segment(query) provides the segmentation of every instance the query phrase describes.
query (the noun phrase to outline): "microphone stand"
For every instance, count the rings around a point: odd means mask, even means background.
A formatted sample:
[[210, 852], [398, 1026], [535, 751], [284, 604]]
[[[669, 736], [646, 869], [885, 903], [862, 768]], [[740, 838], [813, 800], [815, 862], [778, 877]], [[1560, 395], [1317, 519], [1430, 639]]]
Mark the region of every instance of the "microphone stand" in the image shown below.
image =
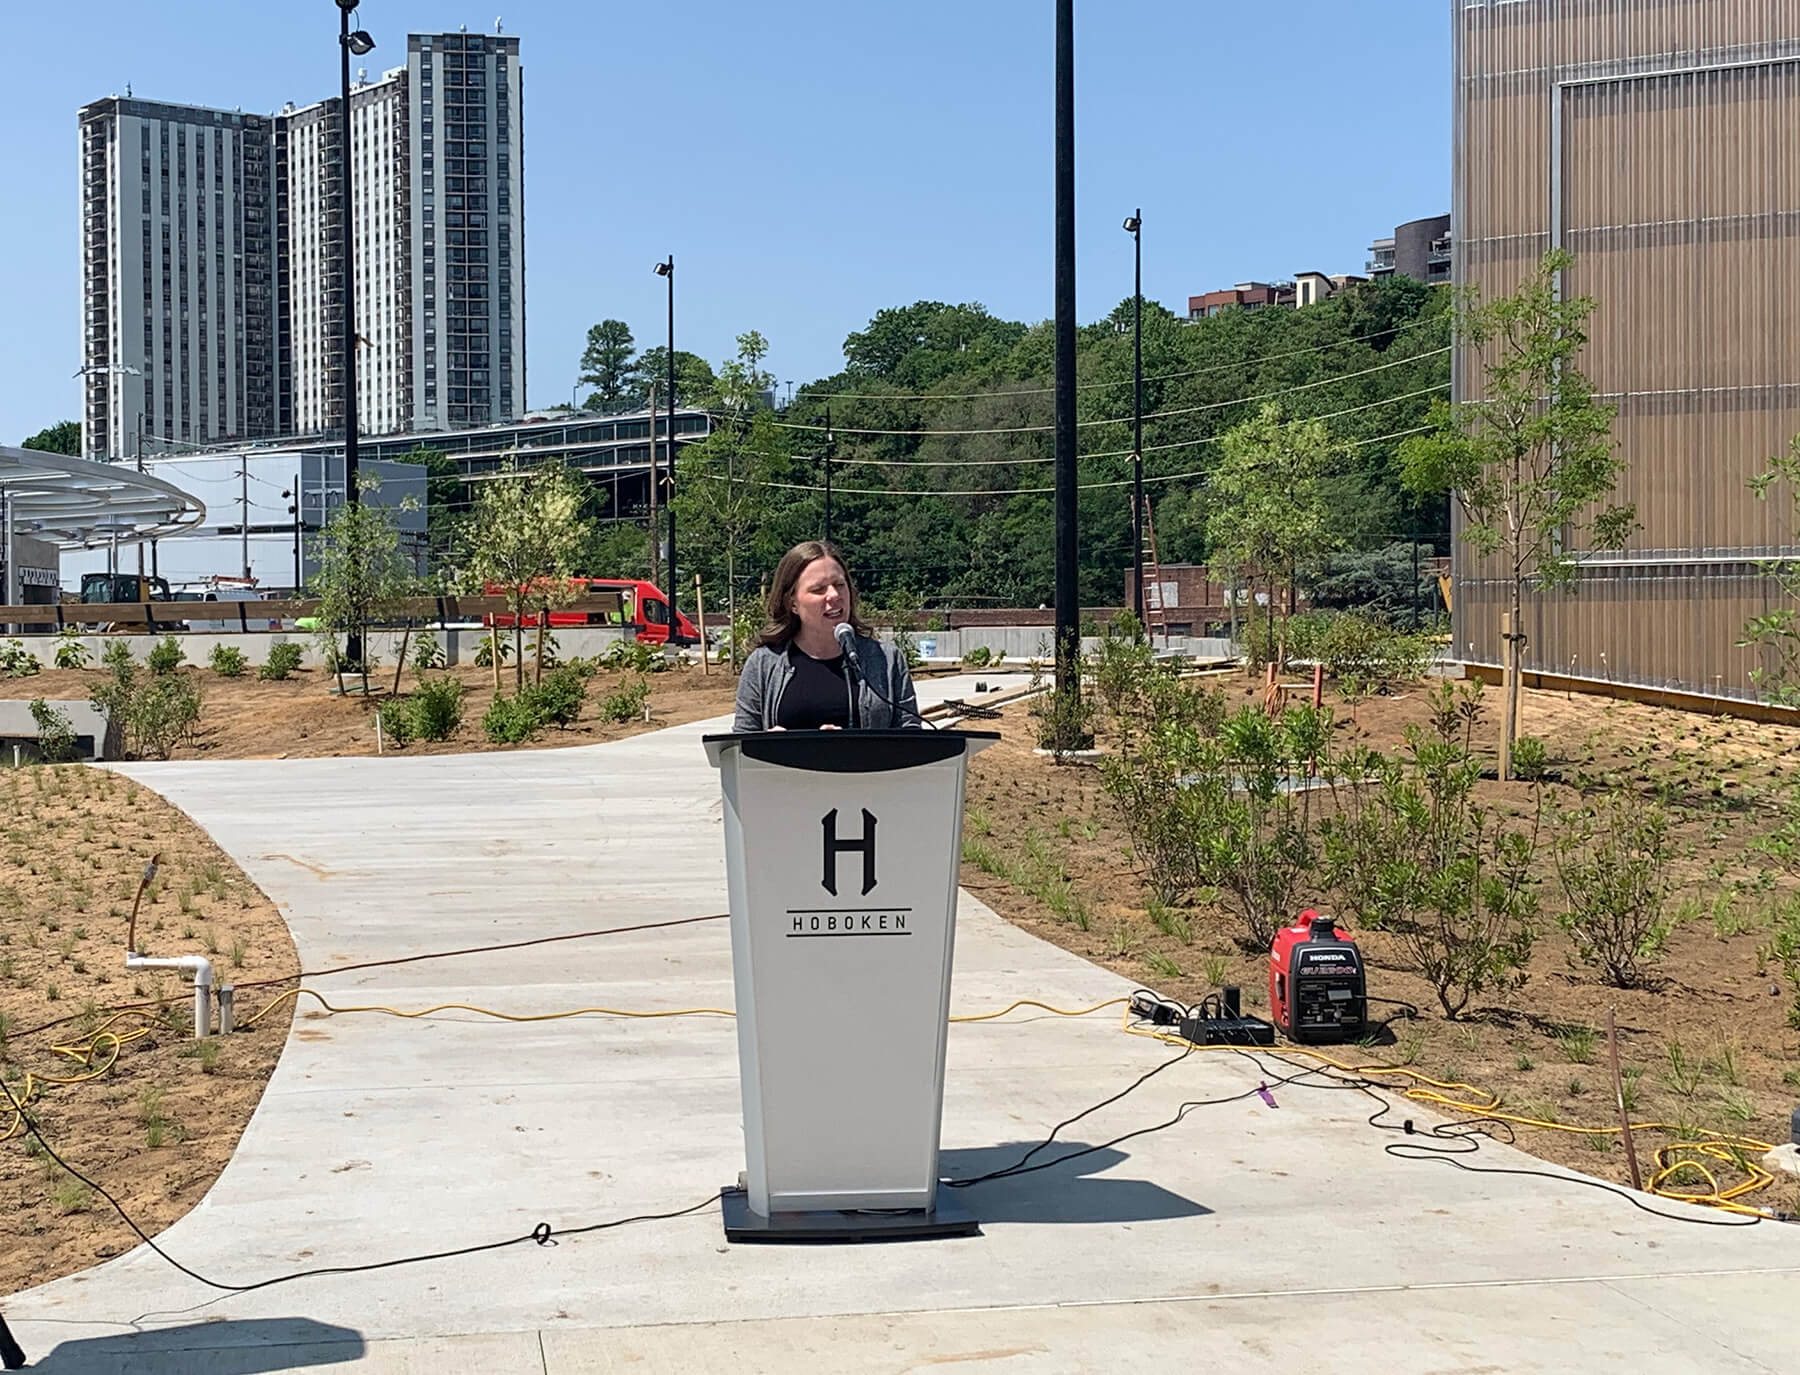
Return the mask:
[[862, 729], [858, 686], [863, 680], [854, 650], [854, 631], [846, 624], [840, 624], [835, 631], [836, 639], [840, 645], [846, 669], [846, 679], [850, 702], [849, 720], [851, 729]]

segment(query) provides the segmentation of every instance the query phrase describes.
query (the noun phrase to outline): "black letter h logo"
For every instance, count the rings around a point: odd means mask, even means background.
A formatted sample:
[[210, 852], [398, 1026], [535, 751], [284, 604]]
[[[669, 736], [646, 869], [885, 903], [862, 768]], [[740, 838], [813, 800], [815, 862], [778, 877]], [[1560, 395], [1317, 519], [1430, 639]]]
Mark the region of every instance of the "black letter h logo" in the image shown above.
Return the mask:
[[863, 859], [862, 894], [866, 896], [876, 884], [875, 867], [875, 836], [877, 820], [866, 808], [862, 809], [864, 833], [861, 839], [840, 841], [837, 836], [837, 809], [833, 808], [822, 818], [823, 838], [823, 870], [822, 885], [828, 893], [835, 897], [838, 893], [836, 882], [836, 855], [845, 852], [861, 851]]

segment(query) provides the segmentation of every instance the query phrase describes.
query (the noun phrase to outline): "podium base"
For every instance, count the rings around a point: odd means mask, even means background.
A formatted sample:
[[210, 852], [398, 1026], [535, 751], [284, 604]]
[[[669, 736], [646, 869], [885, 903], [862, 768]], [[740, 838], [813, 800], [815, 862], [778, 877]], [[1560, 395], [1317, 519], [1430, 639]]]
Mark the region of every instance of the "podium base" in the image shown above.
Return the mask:
[[728, 1243], [848, 1243], [913, 1240], [979, 1235], [980, 1220], [965, 1209], [940, 1197], [934, 1210], [872, 1211], [836, 1210], [779, 1213], [767, 1218], [752, 1212], [744, 1189], [728, 1186], [721, 1190], [722, 1219]]

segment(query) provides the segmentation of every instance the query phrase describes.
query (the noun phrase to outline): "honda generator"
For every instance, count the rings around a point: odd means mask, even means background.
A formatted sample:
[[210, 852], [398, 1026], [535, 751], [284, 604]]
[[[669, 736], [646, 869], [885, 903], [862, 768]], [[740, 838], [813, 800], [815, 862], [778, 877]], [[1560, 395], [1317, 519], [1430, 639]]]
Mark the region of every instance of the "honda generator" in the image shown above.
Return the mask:
[[1308, 908], [1297, 923], [1278, 932], [1272, 944], [1269, 971], [1269, 1001], [1273, 1023], [1294, 1042], [1329, 1042], [1355, 1038], [1364, 1033], [1367, 1023], [1366, 975], [1356, 944], [1332, 919]]

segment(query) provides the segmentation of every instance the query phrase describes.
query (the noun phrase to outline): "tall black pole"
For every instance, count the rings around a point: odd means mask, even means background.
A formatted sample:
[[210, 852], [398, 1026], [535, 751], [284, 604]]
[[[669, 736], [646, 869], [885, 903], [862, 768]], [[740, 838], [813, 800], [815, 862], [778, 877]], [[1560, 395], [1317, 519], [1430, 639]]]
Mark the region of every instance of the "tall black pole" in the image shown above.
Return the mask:
[[676, 515], [674, 506], [676, 455], [675, 439], [676, 427], [675, 285], [674, 260], [671, 253], [666, 261], [668, 292], [667, 394], [668, 402], [668, 431], [667, 435], [668, 481], [667, 487], [669, 604], [670, 612], [669, 643], [676, 644], [678, 621], [677, 600], [678, 596], [676, 528]]
[[828, 406], [826, 417], [826, 424], [824, 442], [824, 524], [823, 539], [828, 545], [832, 538], [832, 472], [834, 437], [830, 410]]
[[[340, 147], [341, 189], [341, 238], [340, 243], [343, 301], [342, 366], [343, 370], [345, 441], [344, 453], [345, 499], [348, 508], [359, 503], [358, 413], [355, 306], [354, 195], [350, 70], [352, 47], [351, 17], [358, 0], [336, 0], [340, 9], [341, 103]], [[346, 634], [346, 658], [351, 665], [362, 665], [364, 648], [360, 628], [353, 628]], [[359, 35], [365, 52], [372, 45], [365, 35]]]
[[1143, 439], [1142, 297], [1141, 272], [1141, 208], [1134, 212], [1132, 221], [1134, 244], [1134, 431], [1133, 458], [1133, 518], [1135, 586], [1135, 614], [1141, 630], [1145, 624], [1145, 601], [1143, 556], [1144, 542]]
[[355, 281], [352, 130], [350, 70], [351, 48], [351, 16], [357, 0], [337, 0], [340, 9], [341, 101], [341, 147], [340, 156], [342, 197], [340, 245], [343, 299], [342, 368], [344, 376], [345, 474], [345, 501], [354, 507], [358, 502], [358, 439], [356, 334], [354, 293]]
[[1061, 694], [1078, 695], [1080, 638], [1077, 557], [1076, 402], [1076, 312], [1074, 132], [1073, 0], [1056, 0], [1054, 349], [1055, 355], [1055, 623], [1056, 689]]

